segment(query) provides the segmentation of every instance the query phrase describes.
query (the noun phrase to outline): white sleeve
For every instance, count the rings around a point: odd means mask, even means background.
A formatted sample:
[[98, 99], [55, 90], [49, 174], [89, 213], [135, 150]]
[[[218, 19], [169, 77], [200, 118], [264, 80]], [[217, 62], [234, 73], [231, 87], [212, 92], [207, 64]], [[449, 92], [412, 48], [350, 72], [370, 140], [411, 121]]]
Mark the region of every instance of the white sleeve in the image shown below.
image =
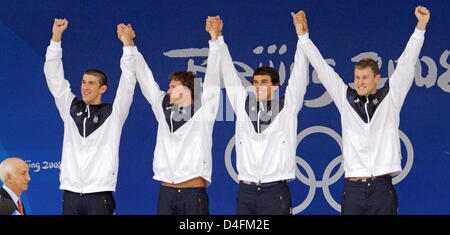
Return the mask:
[[113, 105], [113, 114], [117, 115], [117, 116], [122, 123], [124, 123], [128, 115], [129, 109], [131, 105], [133, 99], [134, 91], [136, 83], [135, 74], [135, 61], [136, 56], [134, 52], [138, 50], [134, 47], [127, 46], [129, 47], [123, 47], [123, 54], [120, 61], [120, 65], [122, 72]]
[[70, 85], [68, 81], [64, 78], [64, 71], [62, 61], [62, 53], [61, 42], [57, 42], [51, 41], [47, 49], [45, 62], [44, 67], [44, 72], [49, 89], [55, 100], [56, 105], [60, 114], [60, 115], [64, 122], [69, 115], [70, 110], [70, 106], [75, 96], [71, 91]]
[[304, 100], [304, 96], [306, 92], [306, 88], [308, 81], [308, 77], [309, 71], [308, 73], [309, 64], [305, 55], [301, 50], [300, 45], [300, 40], [298, 40], [297, 45], [296, 53], [295, 54], [293, 71], [292, 71], [286, 88], [285, 99], [285, 108], [291, 108], [296, 113], [301, 109]]
[[155, 81], [152, 72], [148, 66], [142, 54], [137, 51], [136, 60], [136, 78], [139, 83], [142, 93], [147, 100], [152, 106], [153, 109], [161, 105], [162, 98], [165, 94], [165, 92], [161, 91], [159, 86]]
[[228, 98], [237, 116], [240, 112], [245, 112], [245, 100], [247, 96], [247, 91], [243, 85], [234, 66], [230, 53], [226, 44], [223, 40], [220, 46], [220, 59], [222, 75]]
[[213, 42], [209, 40], [209, 50], [206, 70], [205, 77], [203, 85], [203, 89], [201, 98], [202, 104], [206, 110], [207, 120], [210, 121], [214, 121], [216, 117], [219, 105], [220, 97], [220, 61], [220, 52], [219, 54], [220, 47], [219, 43], [223, 43], [223, 37], [219, 37], [219, 39]]
[[345, 101], [347, 86], [343, 81], [341, 77], [336, 73], [332, 67], [328, 65], [328, 64], [322, 56], [317, 48], [309, 38], [309, 34], [308, 33], [299, 37], [300, 45], [301, 48], [306, 55], [311, 64], [318, 74], [318, 78], [324, 86], [328, 93], [334, 101], [340, 113]]
[[405, 98], [408, 92], [411, 87], [414, 80], [415, 72], [415, 67], [424, 41], [424, 37], [425, 31], [415, 29], [407, 44], [405, 49], [399, 59], [395, 71], [389, 79], [389, 93], [391, 93], [394, 102], [399, 111], [403, 104]]

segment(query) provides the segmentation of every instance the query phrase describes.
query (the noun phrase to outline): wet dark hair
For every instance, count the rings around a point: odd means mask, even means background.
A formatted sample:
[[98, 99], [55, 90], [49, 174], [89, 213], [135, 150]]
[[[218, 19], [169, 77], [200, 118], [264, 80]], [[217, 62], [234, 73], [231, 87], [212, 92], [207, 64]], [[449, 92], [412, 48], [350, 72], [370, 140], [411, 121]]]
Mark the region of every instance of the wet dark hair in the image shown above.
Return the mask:
[[100, 70], [96, 69], [86, 69], [83, 74], [85, 74], [97, 77], [99, 80], [100, 87], [104, 85], [107, 85], [107, 77], [105, 73]]
[[[275, 85], [280, 85], [280, 78], [278, 73], [274, 68], [266, 66], [263, 66], [256, 69], [253, 74], [253, 78], [256, 75], [268, 75], [271, 79], [272, 84]], [[253, 84], [253, 81], [252, 82]]]

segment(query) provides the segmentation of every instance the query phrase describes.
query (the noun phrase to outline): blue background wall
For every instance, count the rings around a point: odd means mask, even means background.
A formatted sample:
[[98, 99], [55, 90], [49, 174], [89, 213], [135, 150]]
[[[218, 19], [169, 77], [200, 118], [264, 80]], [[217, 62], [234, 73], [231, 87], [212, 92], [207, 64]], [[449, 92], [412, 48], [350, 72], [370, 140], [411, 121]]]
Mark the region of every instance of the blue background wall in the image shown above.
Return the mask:
[[[396, 178], [400, 214], [450, 214], [450, 107], [449, 103], [450, 83], [449, 47], [450, 41], [450, 2], [444, 0], [424, 1], [311, 0], [293, 1], [203, 1], [137, 1], [82, 1], [68, 0], [50, 1], [0, 0], [0, 138], [0, 160], [12, 156], [26, 159], [31, 169], [31, 181], [29, 189], [23, 196], [26, 208], [33, 214], [61, 214], [62, 193], [59, 189], [59, 164], [62, 149], [63, 125], [51, 95], [46, 85], [43, 70], [44, 56], [51, 37], [51, 29], [54, 17], [65, 17], [71, 22], [63, 37], [63, 59], [66, 78], [71, 82], [73, 92], [79, 96], [82, 71], [92, 67], [105, 70], [109, 77], [109, 88], [103, 102], [113, 102], [120, 75], [119, 61], [122, 51], [120, 42], [116, 36], [116, 25], [123, 22], [132, 24], [137, 34], [135, 41], [147, 60], [161, 88], [166, 89], [168, 85], [168, 74], [173, 71], [191, 69], [196, 70], [199, 77], [203, 76], [205, 55], [194, 55], [178, 49], [207, 48], [209, 36], [204, 30], [205, 18], [209, 15], [220, 15], [225, 24], [223, 34], [239, 70], [246, 79], [260, 63], [267, 65], [271, 62], [278, 69], [284, 66], [288, 77], [295, 50], [296, 38], [290, 11], [306, 10], [310, 27], [310, 36], [325, 57], [331, 59], [336, 70], [347, 83], [352, 83], [354, 58], [361, 53], [372, 52], [381, 58], [381, 77], [388, 77], [417, 23], [414, 13], [416, 5], [425, 5], [431, 10], [431, 16], [414, 83], [402, 109], [400, 128], [405, 135], [402, 139], [403, 166], [412, 164], [401, 178]], [[337, 214], [343, 185], [342, 172], [337, 165], [341, 151], [338, 144], [332, 137], [320, 132], [327, 132], [339, 140], [341, 131], [339, 114], [334, 104], [327, 102], [327, 95], [318, 100], [324, 93], [324, 87], [311, 77], [304, 104], [299, 114], [298, 133], [304, 134], [312, 130], [299, 144], [297, 151], [298, 160], [298, 178], [290, 183], [293, 199], [294, 212], [301, 214]], [[149, 105], [137, 87], [128, 118], [123, 129], [117, 190], [115, 194], [117, 205], [116, 214], [155, 214], [159, 184], [152, 179], [152, 156], [156, 140], [156, 122]], [[234, 165], [234, 151], [226, 158], [225, 153], [234, 132], [234, 123], [226, 112], [227, 101], [225, 97], [214, 131], [212, 186], [208, 188], [211, 214], [234, 214], [237, 185], [226, 168], [225, 159], [232, 159]], [[333, 178], [322, 181], [325, 169], [331, 170]], [[330, 198], [323, 195], [329, 188]]]

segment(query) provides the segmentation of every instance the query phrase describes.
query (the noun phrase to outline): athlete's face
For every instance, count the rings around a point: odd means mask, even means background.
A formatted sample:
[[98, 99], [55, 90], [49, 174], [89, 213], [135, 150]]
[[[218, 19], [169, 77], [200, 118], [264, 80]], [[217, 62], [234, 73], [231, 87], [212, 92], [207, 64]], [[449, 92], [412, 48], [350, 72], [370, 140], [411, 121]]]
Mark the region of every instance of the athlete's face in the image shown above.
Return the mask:
[[379, 74], [375, 76], [371, 68], [369, 67], [365, 67], [367, 68], [355, 68], [354, 86], [359, 96], [365, 96], [371, 94], [375, 94], [377, 90], [377, 85], [380, 79], [380, 75]]
[[255, 75], [253, 78], [253, 82], [254, 90], [257, 101], [262, 101], [271, 100], [274, 98], [273, 95], [276, 90], [279, 86], [273, 84], [270, 76], [268, 75]]
[[170, 104], [180, 104], [185, 103], [190, 101], [187, 100], [191, 100], [191, 96], [189, 88], [183, 85], [181, 81], [173, 80], [171, 80], [168, 91], [167, 92], [170, 96]]
[[84, 101], [88, 104], [101, 104], [101, 95], [105, 92], [106, 92], [107, 87], [106, 85], [100, 86], [100, 82], [99, 84], [100, 79], [97, 77], [92, 75], [84, 74], [83, 76], [81, 88], [82, 96]]

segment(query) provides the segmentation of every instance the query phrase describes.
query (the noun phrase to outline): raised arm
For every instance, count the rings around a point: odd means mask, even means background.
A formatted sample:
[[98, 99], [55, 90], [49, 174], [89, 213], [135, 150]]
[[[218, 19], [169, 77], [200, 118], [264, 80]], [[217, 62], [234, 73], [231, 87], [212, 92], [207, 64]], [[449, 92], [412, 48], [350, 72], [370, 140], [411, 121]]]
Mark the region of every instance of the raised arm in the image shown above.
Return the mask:
[[[309, 64], [305, 55], [301, 50], [300, 45], [300, 40], [298, 40], [297, 45], [294, 61], [294, 66], [288, 81], [288, 85], [286, 89], [285, 98], [285, 108], [291, 108], [296, 113], [301, 109], [303, 102], [307, 84], [308, 82], [308, 77], [309, 71], [308, 73]], [[293, 20], [294, 25], [296, 29], [303, 26], [299, 22], [295, 20], [295, 14], [291, 13]]]
[[223, 25], [223, 23], [219, 16], [214, 17], [207, 17], [205, 29], [210, 35], [211, 39], [209, 42], [209, 51], [208, 56], [207, 67], [203, 84], [203, 90], [201, 98], [202, 102], [202, 106], [205, 106], [208, 117], [207, 120], [214, 121], [217, 114], [220, 98], [220, 55], [219, 50], [221, 41], [223, 44], [223, 37], [219, 41], [219, 36], [221, 36], [221, 32]]
[[311, 64], [314, 68], [318, 74], [319, 79], [324, 86], [328, 93], [334, 101], [340, 112], [341, 108], [345, 101], [345, 93], [347, 89], [347, 85], [343, 81], [341, 77], [336, 73], [332, 67], [328, 65], [328, 64], [322, 56], [317, 48], [309, 38], [309, 30], [305, 13], [304, 11], [299, 11], [297, 14], [291, 13], [294, 19], [294, 23], [296, 28], [296, 31], [299, 37], [299, 45], [302, 50], [306, 55]]
[[68, 117], [71, 103], [75, 97], [75, 96], [71, 91], [69, 82], [64, 78], [64, 71], [62, 61], [62, 54], [61, 41], [63, 32], [67, 29], [69, 22], [65, 19], [55, 19], [52, 30], [52, 38], [48, 47], [47, 46], [46, 58], [44, 66], [44, 72], [49, 89], [55, 100], [55, 102], [61, 117], [64, 121]]
[[415, 67], [424, 41], [424, 37], [426, 26], [430, 18], [430, 13], [428, 9], [421, 6], [415, 7], [415, 14], [417, 18], [418, 22], [414, 32], [410, 38], [407, 44], [405, 49], [399, 59], [395, 71], [389, 79], [390, 92], [393, 94], [394, 102], [399, 110], [400, 110], [403, 104], [405, 98], [414, 80], [415, 72]]
[[126, 120], [133, 98], [136, 82], [134, 73], [135, 73], [136, 50], [133, 39], [134, 39], [135, 35], [134, 31], [130, 25], [119, 24], [117, 27], [117, 35], [119, 39], [123, 44], [123, 54], [120, 61], [120, 65], [122, 72], [120, 79], [119, 84], [116, 95], [113, 105], [113, 115], [116, 115], [122, 122], [122, 123]]
[[247, 92], [246, 88], [242, 84], [242, 83], [234, 66], [228, 47], [224, 41], [223, 36], [219, 36], [218, 40], [220, 47], [220, 60], [223, 82], [225, 86], [228, 98], [234, 110], [237, 115], [240, 113], [245, 114], [245, 100], [247, 96]]
[[165, 93], [164, 91], [161, 91], [159, 86], [154, 79], [153, 74], [146, 62], [142, 54], [136, 49], [136, 78], [139, 84], [142, 93], [147, 100], [151, 105], [154, 110], [161, 107], [161, 103]]

